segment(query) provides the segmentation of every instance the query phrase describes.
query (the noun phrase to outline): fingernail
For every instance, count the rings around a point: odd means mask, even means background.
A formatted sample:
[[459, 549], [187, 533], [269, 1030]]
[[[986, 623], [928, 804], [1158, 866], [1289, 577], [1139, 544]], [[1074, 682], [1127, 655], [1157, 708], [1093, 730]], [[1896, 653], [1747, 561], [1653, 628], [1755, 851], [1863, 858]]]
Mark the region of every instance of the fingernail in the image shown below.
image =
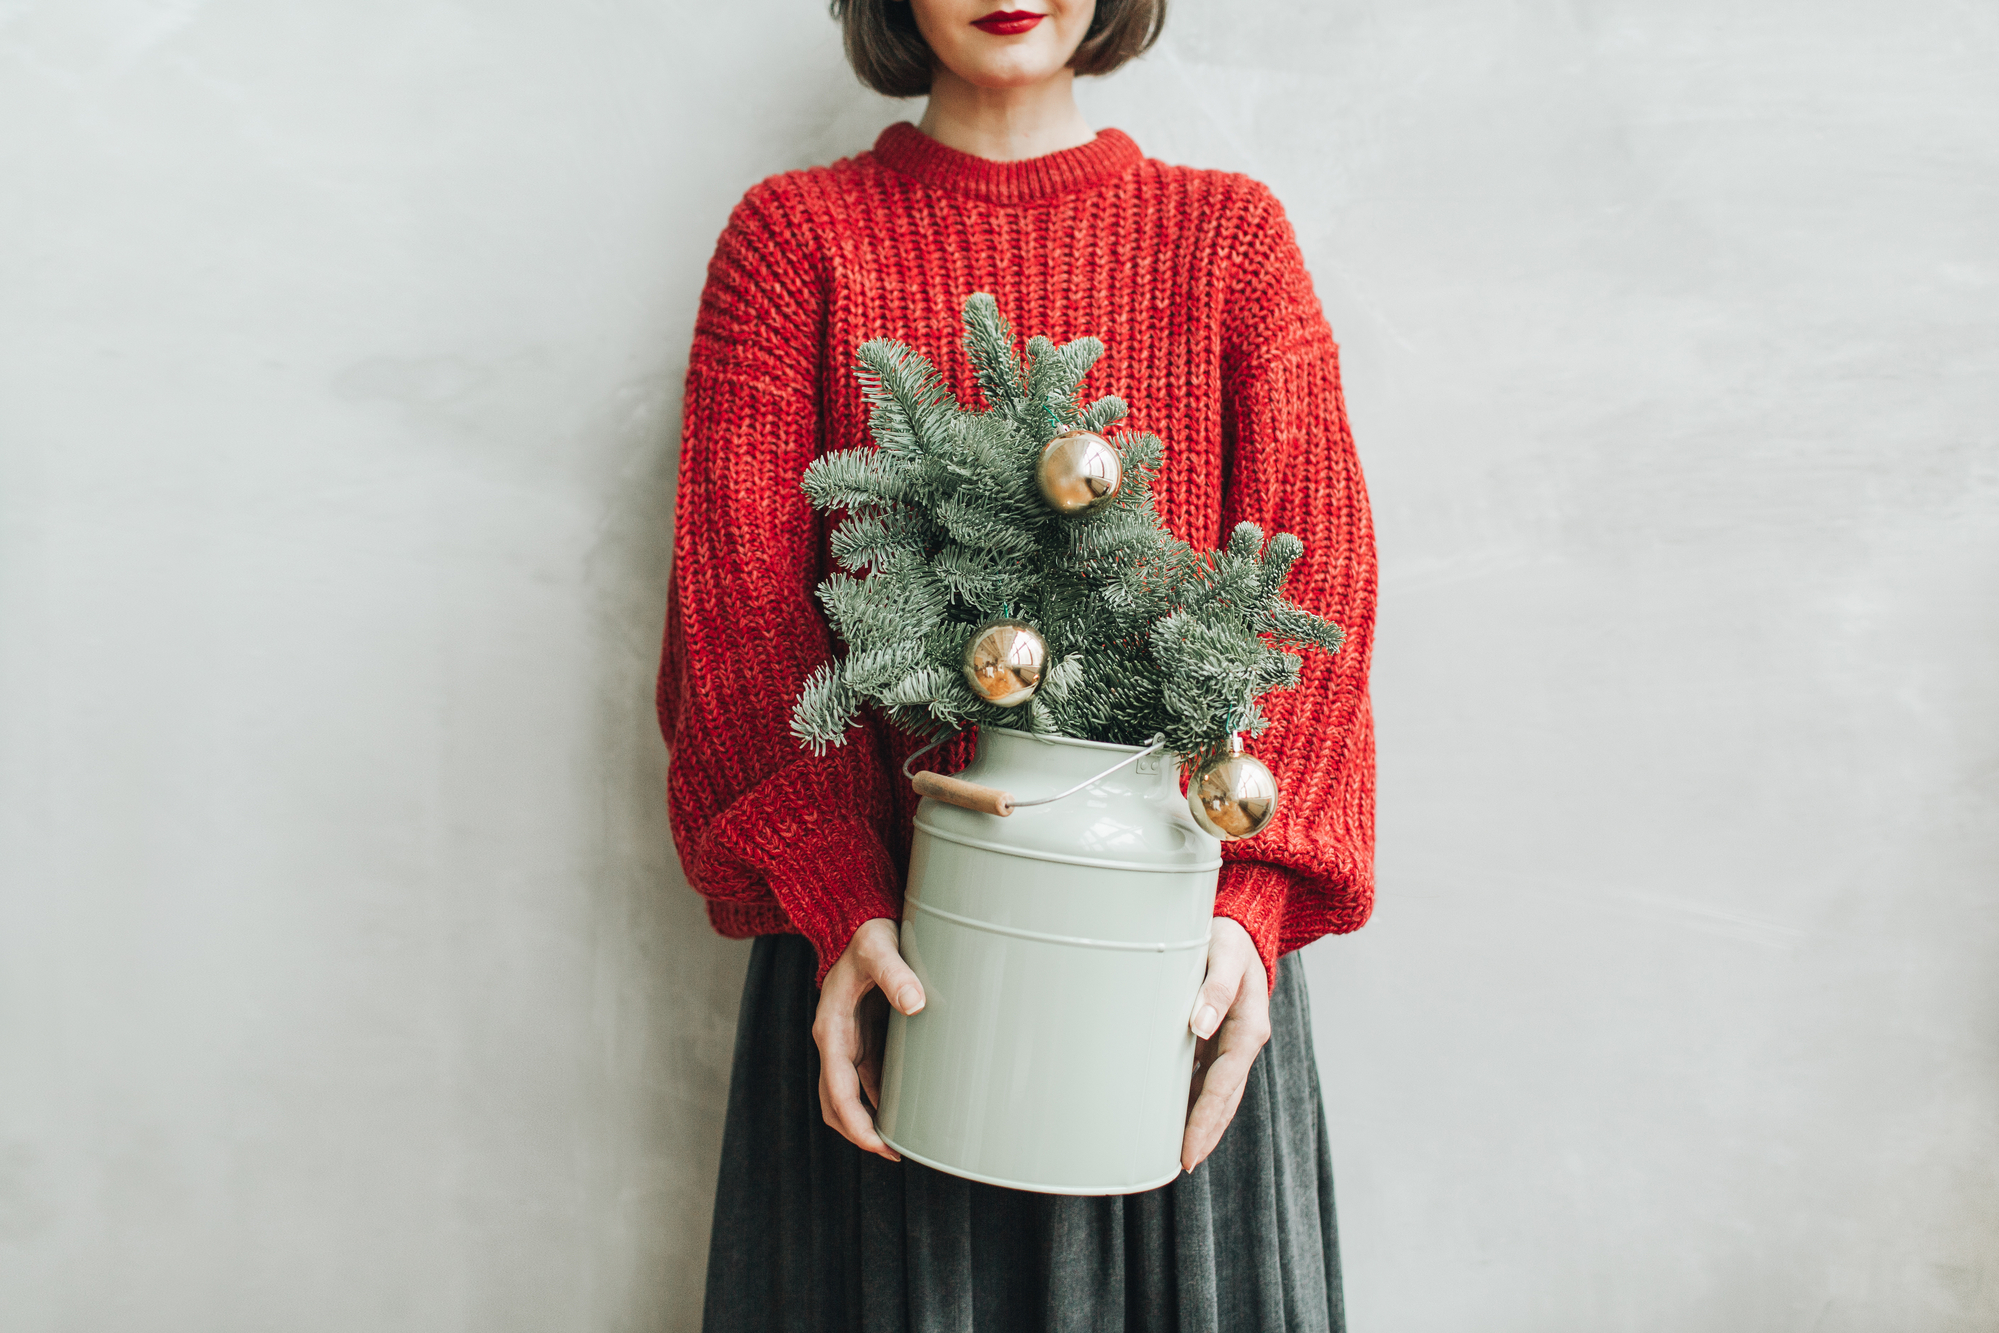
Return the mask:
[[1196, 1035], [1204, 1039], [1212, 1035], [1220, 1020], [1220, 1015], [1212, 1005], [1203, 1002], [1196, 1010], [1192, 1020], [1191, 1026]]
[[919, 987], [909, 986], [902, 989], [898, 995], [898, 1006], [906, 1016], [922, 1010], [924, 1003], [924, 999]]

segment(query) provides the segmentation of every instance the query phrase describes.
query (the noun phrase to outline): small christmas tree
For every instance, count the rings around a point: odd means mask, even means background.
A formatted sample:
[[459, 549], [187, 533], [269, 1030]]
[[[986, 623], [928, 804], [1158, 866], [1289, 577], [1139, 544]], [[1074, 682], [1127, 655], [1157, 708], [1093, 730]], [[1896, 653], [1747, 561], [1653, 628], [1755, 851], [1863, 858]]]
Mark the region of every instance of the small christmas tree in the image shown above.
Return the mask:
[[1151, 495], [1164, 447], [1149, 433], [1106, 433], [1128, 410], [1116, 396], [1080, 404], [1079, 386], [1104, 351], [1098, 339], [1030, 340], [1024, 369], [992, 296], [974, 293], [964, 307], [965, 341], [988, 411], [964, 410], [925, 358], [893, 340], [870, 341], [857, 352], [875, 446], [824, 455], [808, 468], [803, 487], [816, 508], [848, 511], [831, 539], [837, 572], [817, 592], [849, 655], [814, 672], [795, 705], [792, 732], [814, 750], [841, 743], [864, 702], [913, 733], [974, 724], [1139, 746], [1156, 736], [1197, 767], [1228, 751], [1235, 735], [1264, 729], [1259, 696], [1296, 683], [1302, 662], [1289, 648], [1339, 649], [1343, 631], [1282, 598], [1282, 583], [1304, 547], [1296, 537], [1239, 524], [1222, 550], [1198, 553], [1162, 525]]

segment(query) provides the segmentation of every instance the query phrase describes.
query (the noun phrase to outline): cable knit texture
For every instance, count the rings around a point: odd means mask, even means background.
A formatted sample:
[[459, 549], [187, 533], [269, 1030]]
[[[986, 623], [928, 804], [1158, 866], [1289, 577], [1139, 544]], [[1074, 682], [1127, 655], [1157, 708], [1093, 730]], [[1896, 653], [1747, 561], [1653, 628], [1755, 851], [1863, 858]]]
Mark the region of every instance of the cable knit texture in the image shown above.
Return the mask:
[[[807, 505], [799, 480], [814, 456], [868, 443], [866, 407], [852, 373], [854, 348], [870, 338], [894, 337], [929, 356], [965, 403], [980, 401], [960, 339], [960, 309], [968, 293], [990, 291], [1020, 336], [1101, 337], [1109, 350], [1084, 387], [1127, 400], [1130, 425], [1166, 442], [1157, 508], [1176, 536], [1208, 549], [1245, 518], [1306, 543], [1286, 592], [1349, 632], [1339, 655], [1307, 654], [1301, 687], [1265, 699], [1273, 727], [1249, 745], [1281, 781], [1281, 812], [1261, 837], [1226, 845], [1217, 909], [1249, 930], [1273, 979], [1278, 954], [1363, 924], [1372, 909], [1373, 744], [1366, 684], [1377, 586], [1372, 527], [1340, 390], [1337, 351], [1287, 220], [1269, 190], [1248, 178], [1146, 160], [1128, 136], [1106, 129], [1087, 145], [1026, 162], [996, 163], [959, 153], [900, 123], [857, 158], [764, 180], [736, 208], [710, 265], [687, 376], [675, 556], [657, 708], [672, 754], [671, 825], [689, 878], [725, 936], [799, 932], [817, 949], [820, 979], [864, 920], [897, 916], [917, 797], [896, 769], [918, 742], [872, 718], [822, 758], [807, 753], [788, 733], [790, 706], [806, 676], [836, 650], [811, 591], [830, 569], [829, 524]], [[961, 738], [940, 770], [964, 764], [972, 742]]]

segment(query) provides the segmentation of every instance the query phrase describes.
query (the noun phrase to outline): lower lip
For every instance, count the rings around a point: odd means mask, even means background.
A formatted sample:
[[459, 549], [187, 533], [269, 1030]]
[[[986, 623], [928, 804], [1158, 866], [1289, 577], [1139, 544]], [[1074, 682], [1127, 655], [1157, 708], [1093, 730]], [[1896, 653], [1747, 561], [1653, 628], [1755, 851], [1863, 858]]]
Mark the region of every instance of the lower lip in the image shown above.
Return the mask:
[[1046, 15], [1016, 12], [1010, 13], [1003, 12], [975, 21], [973, 25], [992, 35], [1005, 36], [1019, 35], [1028, 32], [1041, 22]]

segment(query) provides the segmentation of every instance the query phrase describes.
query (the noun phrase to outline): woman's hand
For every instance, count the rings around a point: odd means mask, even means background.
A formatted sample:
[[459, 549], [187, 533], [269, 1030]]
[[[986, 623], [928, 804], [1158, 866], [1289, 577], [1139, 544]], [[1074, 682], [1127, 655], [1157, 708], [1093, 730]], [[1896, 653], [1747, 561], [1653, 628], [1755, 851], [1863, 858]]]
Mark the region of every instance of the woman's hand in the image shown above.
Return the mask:
[[1257, 950], [1247, 930], [1232, 918], [1218, 917], [1213, 920], [1207, 974], [1189, 1022], [1198, 1042], [1181, 1160], [1183, 1169], [1190, 1172], [1213, 1151], [1237, 1110], [1254, 1060], [1271, 1035], [1267, 975]]
[[870, 1106], [879, 1106], [882, 1050], [886, 1021], [881, 995], [905, 1015], [917, 1014], [926, 1002], [921, 984], [899, 954], [897, 925], [892, 921], [877, 917], [862, 924], [825, 978], [811, 1033], [820, 1053], [819, 1097], [825, 1122], [859, 1147], [893, 1161], [901, 1160], [875, 1130]]

